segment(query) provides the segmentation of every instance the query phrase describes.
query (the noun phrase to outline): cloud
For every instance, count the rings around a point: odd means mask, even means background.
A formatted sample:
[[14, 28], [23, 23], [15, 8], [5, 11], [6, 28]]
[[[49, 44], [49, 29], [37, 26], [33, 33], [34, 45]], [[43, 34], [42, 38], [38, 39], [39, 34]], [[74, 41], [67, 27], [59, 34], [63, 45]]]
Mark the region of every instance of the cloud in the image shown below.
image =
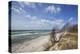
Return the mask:
[[24, 2], [18, 2], [21, 7], [24, 8], [25, 7]]
[[[25, 5], [26, 6], [33, 8], [36, 8], [36, 4], [31, 2], [23, 2]], [[22, 4], [22, 6], [23, 6], [23, 5]]]
[[33, 16], [28, 14], [28, 15], [25, 16], [25, 18], [13, 18], [12, 21], [12, 29], [52, 29], [54, 27], [58, 28], [57, 27], [59, 28], [64, 22], [64, 20], [63, 19], [59, 19], [51, 20], [43, 18], [39, 18], [38, 16]]
[[[62, 19], [49, 20], [48, 19], [40, 18], [39, 18], [36, 16], [26, 15], [26, 19], [27, 18], [30, 20], [25, 22], [29, 24], [26, 24], [28, 28], [30, 28], [34, 29], [32, 28], [45, 29], [45, 28], [48, 29], [52, 29], [52, 28], [57, 26], [58, 27], [62, 26], [60, 25], [64, 23], [64, 20]], [[28, 27], [28, 26], [29, 26], [30, 27]]]
[[56, 8], [57, 12], [60, 12], [62, 10], [60, 9], [62, 8], [58, 7]]
[[16, 8], [12, 6], [12, 8], [11, 9], [16, 12], [19, 13], [20, 12], [19, 9]]
[[31, 15], [27, 15], [24, 17], [28, 18], [31, 18]]
[[[35, 3], [23, 2], [19, 2], [20, 6], [21, 7], [16, 8], [18, 7], [12, 6], [12, 10], [13, 10], [19, 14], [22, 14], [20, 15], [15, 15], [18, 17], [14, 17], [13, 20], [14, 21], [12, 25], [13, 27], [13, 28], [17, 29], [15, 28], [20, 29], [51, 29], [56, 26], [58, 27], [65, 21], [62, 19], [49, 20], [49, 17], [48, 19], [46, 18], [47, 19], [43, 18], [39, 18], [38, 16], [34, 16], [27, 13], [26, 15], [26, 10], [23, 8], [26, 6], [32, 8], [36, 8], [36, 4]], [[46, 12], [57, 13], [61, 11], [61, 8], [57, 7], [56, 7], [52, 5], [53, 6], [49, 6], [46, 8]], [[37, 4], [41, 6], [43, 5], [41, 4]]]
[[18, 8], [14, 6], [12, 6], [11, 10], [12, 8], [12, 12], [13, 11], [19, 15], [19, 14], [24, 15], [27, 13], [22, 7], [18, 7]]
[[37, 17], [36, 16], [32, 16], [28, 14], [29, 15], [24, 16], [28, 19], [33, 20], [37, 20]]
[[55, 5], [51, 5], [45, 8], [46, 12], [54, 13], [58, 13], [62, 10], [61, 9], [60, 7], [53, 6]]
[[18, 2], [21, 7], [24, 8], [25, 8], [25, 6], [32, 8], [36, 8], [36, 4], [31, 2], [26, 2], [22, 1], [24, 2]]
[[22, 14], [25, 14], [27, 12], [22, 8], [20, 7], [19, 9]]

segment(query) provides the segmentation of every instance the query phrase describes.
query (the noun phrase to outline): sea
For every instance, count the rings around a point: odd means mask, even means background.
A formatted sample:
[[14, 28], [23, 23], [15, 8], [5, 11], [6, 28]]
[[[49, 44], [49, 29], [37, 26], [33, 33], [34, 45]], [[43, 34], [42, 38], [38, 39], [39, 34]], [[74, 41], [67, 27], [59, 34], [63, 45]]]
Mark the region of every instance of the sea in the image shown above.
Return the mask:
[[25, 41], [29, 41], [33, 39], [35, 39], [41, 36], [47, 36], [49, 34], [50, 30], [11, 30], [13, 31], [9, 32], [11, 37], [11, 40], [12, 44], [16, 44], [23, 43]]

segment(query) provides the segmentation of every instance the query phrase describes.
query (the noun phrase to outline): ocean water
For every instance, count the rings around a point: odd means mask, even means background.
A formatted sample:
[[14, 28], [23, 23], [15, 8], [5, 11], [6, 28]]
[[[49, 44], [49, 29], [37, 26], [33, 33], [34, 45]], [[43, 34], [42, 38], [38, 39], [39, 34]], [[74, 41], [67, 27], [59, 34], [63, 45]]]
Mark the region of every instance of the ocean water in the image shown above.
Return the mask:
[[11, 30], [11, 33], [10, 37], [11, 35], [12, 44], [15, 44], [22, 43], [26, 40], [27, 41], [37, 38], [41, 36], [45, 36], [49, 34], [48, 33], [51, 31], [49, 30], [13, 30], [12, 32]]

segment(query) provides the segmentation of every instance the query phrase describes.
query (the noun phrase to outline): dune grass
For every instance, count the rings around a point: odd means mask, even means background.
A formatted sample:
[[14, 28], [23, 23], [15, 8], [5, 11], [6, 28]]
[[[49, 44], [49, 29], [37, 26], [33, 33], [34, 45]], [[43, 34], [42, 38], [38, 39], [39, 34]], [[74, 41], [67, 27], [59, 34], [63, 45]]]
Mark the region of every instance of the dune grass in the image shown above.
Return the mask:
[[48, 49], [52, 51], [53, 50], [60, 50], [73, 49], [77, 49], [78, 47], [78, 36], [77, 32], [66, 32], [66, 33], [58, 43], [55, 43], [55, 45]]

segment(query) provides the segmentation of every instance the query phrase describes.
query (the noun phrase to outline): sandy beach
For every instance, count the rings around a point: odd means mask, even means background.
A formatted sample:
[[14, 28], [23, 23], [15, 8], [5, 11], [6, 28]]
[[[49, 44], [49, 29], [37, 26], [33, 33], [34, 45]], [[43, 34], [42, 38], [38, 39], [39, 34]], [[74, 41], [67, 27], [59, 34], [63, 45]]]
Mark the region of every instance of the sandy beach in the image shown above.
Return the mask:
[[32, 52], [39, 51], [37, 52], [46, 50], [46, 48], [50, 47], [52, 45], [49, 40], [50, 40], [50, 36], [49, 35], [47, 36], [42, 36], [32, 40], [27, 42], [26, 40], [23, 44], [19, 44], [13, 47], [12, 48], [12, 52], [20, 52], [18, 53], [23, 52]]

